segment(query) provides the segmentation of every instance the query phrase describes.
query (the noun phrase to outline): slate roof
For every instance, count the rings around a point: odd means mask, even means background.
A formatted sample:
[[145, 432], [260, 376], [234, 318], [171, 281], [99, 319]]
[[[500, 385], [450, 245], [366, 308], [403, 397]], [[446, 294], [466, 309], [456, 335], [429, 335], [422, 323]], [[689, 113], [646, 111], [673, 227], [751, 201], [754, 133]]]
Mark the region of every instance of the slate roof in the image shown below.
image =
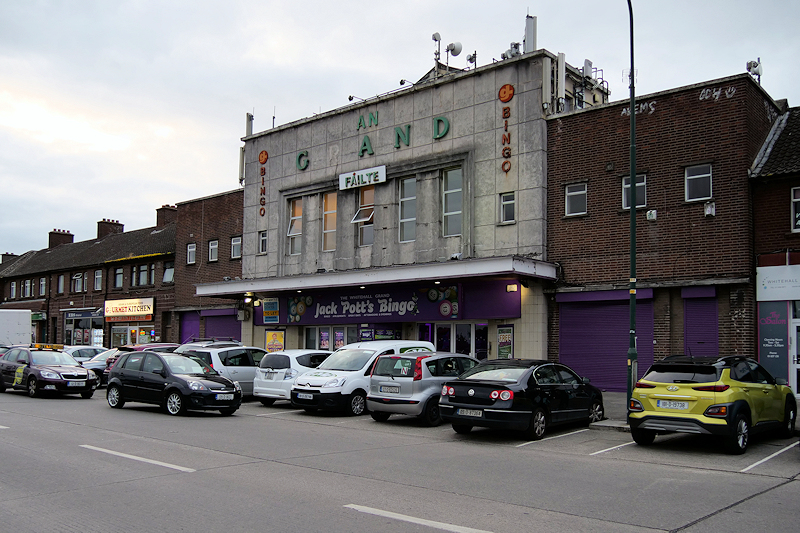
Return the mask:
[[750, 177], [776, 177], [800, 172], [800, 106], [790, 109], [777, 119], [751, 169]]
[[160, 227], [153, 227], [121, 233], [110, 234], [102, 238], [60, 245], [53, 248], [27, 252], [7, 266], [0, 265], [0, 277], [8, 278], [55, 271], [69, 270], [102, 265], [109, 262], [140, 257], [175, 253], [176, 222], [172, 222]]

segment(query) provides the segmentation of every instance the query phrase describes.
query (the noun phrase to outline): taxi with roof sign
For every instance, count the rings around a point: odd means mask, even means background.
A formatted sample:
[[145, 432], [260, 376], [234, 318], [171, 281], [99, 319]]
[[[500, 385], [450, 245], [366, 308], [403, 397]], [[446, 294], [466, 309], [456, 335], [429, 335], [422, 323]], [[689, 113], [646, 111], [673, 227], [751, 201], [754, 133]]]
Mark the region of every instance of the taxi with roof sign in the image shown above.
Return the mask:
[[64, 345], [56, 344], [33, 344], [29, 346], [13, 347], [0, 356], [0, 393], [7, 389], [26, 390], [30, 397], [36, 397], [45, 392], [68, 394], [79, 394], [84, 398], [91, 398], [99, 382], [95, 373], [82, 367], [71, 355], [62, 351]]

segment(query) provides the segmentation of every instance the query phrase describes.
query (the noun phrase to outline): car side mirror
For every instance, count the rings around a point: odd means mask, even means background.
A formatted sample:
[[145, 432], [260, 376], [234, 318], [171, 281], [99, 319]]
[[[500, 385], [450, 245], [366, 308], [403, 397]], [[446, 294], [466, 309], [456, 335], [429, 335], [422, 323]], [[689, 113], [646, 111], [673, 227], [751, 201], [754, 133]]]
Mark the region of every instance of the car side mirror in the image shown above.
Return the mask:
[[775, 378], [775, 383], [778, 385], [788, 386], [788, 382], [786, 379], [782, 378]]
[[161, 368], [157, 368], [153, 369], [152, 373], [162, 375], [160, 376], [165, 377], [165, 372], [163, 368], [163, 367]]
[[582, 382], [585, 384], [589, 384], [590, 382], [590, 378], [584, 376], [583, 378], [582, 376]]

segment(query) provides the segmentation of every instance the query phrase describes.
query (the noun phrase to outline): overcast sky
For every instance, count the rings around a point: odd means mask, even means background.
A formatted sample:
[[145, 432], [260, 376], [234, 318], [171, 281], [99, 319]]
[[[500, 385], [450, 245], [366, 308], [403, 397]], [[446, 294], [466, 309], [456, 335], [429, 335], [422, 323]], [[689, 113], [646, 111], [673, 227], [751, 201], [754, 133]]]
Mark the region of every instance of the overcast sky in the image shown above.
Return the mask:
[[[462, 55], [450, 59], [451, 66], [467, 67], [466, 54], [476, 52], [479, 66], [491, 63], [514, 42], [522, 42], [526, 13], [538, 17], [538, 48], [566, 54], [567, 63], [580, 68], [587, 57], [610, 84], [612, 102], [629, 98], [626, 70], [630, 64], [628, 7], [626, 0], [553, 2], [539, 0], [494, 2], [478, 1], [244, 0], [178, 0], [94, 1], [0, 0], [0, 252], [22, 253], [47, 247], [48, 232], [56, 228], [72, 231], [76, 242], [96, 238], [96, 222], [105, 218], [119, 220], [128, 231], [156, 225], [156, 208], [238, 188], [238, 153], [248, 111], [255, 114], [254, 131], [260, 131], [279, 125], [348, 104], [348, 94], [365, 98], [400, 87], [399, 79], [417, 80], [433, 66], [433, 32], [440, 32], [444, 44], [457, 40], [463, 44]], [[745, 72], [746, 62], [760, 57], [763, 65], [762, 85], [774, 99], [788, 98], [790, 105], [800, 106], [799, 46], [800, 2], [789, 0], [634, 0], [636, 89], [637, 96]]]

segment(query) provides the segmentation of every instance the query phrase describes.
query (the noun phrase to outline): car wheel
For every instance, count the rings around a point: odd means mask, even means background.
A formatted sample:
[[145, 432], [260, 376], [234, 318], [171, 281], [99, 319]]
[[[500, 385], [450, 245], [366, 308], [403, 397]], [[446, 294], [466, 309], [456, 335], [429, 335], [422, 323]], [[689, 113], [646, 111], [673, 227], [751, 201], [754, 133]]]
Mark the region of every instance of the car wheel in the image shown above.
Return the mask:
[[789, 401], [787, 400], [785, 411], [784, 419], [783, 423], [784, 423], [781, 433], [783, 438], [789, 438], [793, 437], [795, 433], [796, 417], [797, 410], [795, 405], [794, 405]]
[[643, 446], [647, 446], [653, 443], [655, 439], [656, 435], [656, 431], [652, 430], [643, 429], [635, 428], [631, 428], [631, 434], [634, 441], [639, 445]]
[[260, 401], [262, 405], [266, 406], [270, 406], [274, 404], [275, 400], [276, 399], [270, 398], [261, 398]]
[[743, 413], [738, 413], [735, 418], [732, 428], [732, 432], [726, 439], [725, 443], [727, 452], [734, 455], [744, 454], [747, 449], [749, 441], [749, 436], [750, 424], [749, 417]]
[[453, 424], [452, 426], [454, 431], [459, 434], [466, 434], [470, 433], [473, 427], [473, 426], [469, 425]]
[[355, 391], [349, 398], [348, 407], [348, 413], [353, 416], [360, 416], [366, 412], [366, 396], [363, 392], [359, 391]]
[[110, 407], [119, 409], [124, 406], [125, 402], [120, 389], [117, 385], [110, 385], [107, 390], [107, 401]]
[[87, 391], [81, 393], [81, 397], [85, 399], [89, 399], [93, 397], [94, 391]]
[[544, 410], [540, 407], [535, 409], [530, 422], [529, 428], [526, 430], [525, 435], [532, 440], [540, 440], [546, 432], [548, 423], [547, 416]]
[[33, 398], [38, 396], [39, 392], [37, 388], [38, 385], [35, 377], [31, 377], [28, 382], [28, 385], [27, 389], [29, 397]]
[[221, 409], [220, 412], [223, 416], [230, 416], [234, 414], [237, 410], [239, 408], [232, 408], [228, 409]]
[[440, 414], [438, 395], [428, 400], [420, 417], [425, 425], [431, 427], [438, 426], [442, 421]]
[[598, 400], [594, 400], [589, 410], [588, 419], [589, 424], [601, 421], [604, 419], [604, 407], [602, 403]]
[[391, 414], [386, 412], [374, 411], [371, 412], [371, 417], [376, 421], [380, 422], [384, 422], [388, 420]]
[[186, 411], [186, 406], [183, 398], [181, 394], [177, 391], [173, 391], [168, 394], [166, 399], [165, 406], [167, 413], [174, 416], [184, 414]]

